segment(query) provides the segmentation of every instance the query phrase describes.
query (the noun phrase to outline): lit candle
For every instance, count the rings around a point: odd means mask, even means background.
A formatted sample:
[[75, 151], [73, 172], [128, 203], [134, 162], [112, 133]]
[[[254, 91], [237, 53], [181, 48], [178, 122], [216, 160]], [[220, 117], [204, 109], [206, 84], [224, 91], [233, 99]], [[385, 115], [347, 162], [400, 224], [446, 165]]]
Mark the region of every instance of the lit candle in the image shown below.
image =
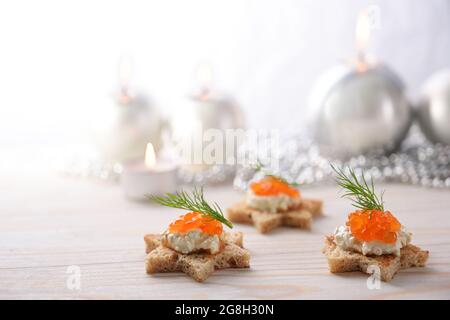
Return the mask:
[[119, 89], [113, 94], [113, 105], [109, 99], [100, 111], [99, 120], [95, 125], [97, 133], [96, 140], [103, 157], [107, 160], [117, 164], [127, 160], [143, 158], [146, 144], [150, 139], [155, 145], [157, 151], [160, 143], [159, 138], [162, 126], [162, 122], [161, 115], [155, 107], [151, 105], [147, 96], [141, 92], [132, 89], [130, 84], [133, 72], [132, 61], [130, 57], [123, 56], [119, 62], [118, 71]]
[[379, 154], [395, 150], [404, 138], [410, 126], [412, 114], [412, 110], [405, 96], [403, 83], [395, 73], [385, 65], [367, 60], [366, 50], [370, 37], [370, 23], [368, 14], [366, 10], [359, 15], [356, 27], [356, 44], [357, 56], [356, 61], [339, 65], [331, 69], [319, 79], [311, 95], [310, 105], [312, 112], [312, 118], [314, 139], [319, 144], [322, 154], [344, 158], [365, 153]]
[[121, 176], [121, 183], [126, 196], [133, 199], [144, 200], [146, 195], [151, 194], [161, 195], [167, 193], [171, 193], [175, 191], [177, 187], [177, 166], [172, 162], [160, 160], [156, 156], [155, 151], [152, 143], [148, 143], [145, 153], [145, 159], [126, 162], [124, 165], [123, 172]]
[[213, 159], [208, 158], [208, 154], [204, 154], [205, 146], [209, 141], [205, 134], [210, 129], [220, 130], [225, 138], [225, 130], [230, 129], [238, 129], [244, 127], [244, 118], [240, 106], [229, 96], [219, 94], [212, 89], [213, 78], [213, 74], [211, 66], [207, 64], [201, 64], [196, 71], [197, 83], [197, 89], [195, 93], [190, 95], [179, 103], [179, 107], [173, 119], [174, 138], [177, 143], [178, 148], [183, 150], [182, 159], [185, 168], [193, 172], [200, 172], [207, 169], [212, 165], [225, 163], [226, 159], [235, 157], [235, 152], [228, 150], [223, 150], [222, 162], [218, 163]]

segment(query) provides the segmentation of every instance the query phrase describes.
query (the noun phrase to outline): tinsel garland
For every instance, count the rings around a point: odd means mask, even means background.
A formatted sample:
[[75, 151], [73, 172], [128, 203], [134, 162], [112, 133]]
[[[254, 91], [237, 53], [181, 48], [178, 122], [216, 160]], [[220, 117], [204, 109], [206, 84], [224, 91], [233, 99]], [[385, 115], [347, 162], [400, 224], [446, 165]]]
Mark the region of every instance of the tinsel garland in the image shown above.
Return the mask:
[[[332, 182], [334, 177], [330, 162], [339, 166], [353, 168], [359, 176], [363, 171], [367, 178], [372, 178], [376, 181], [411, 184], [437, 188], [450, 188], [450, 145], [432, 144], [425, 139], [417, 127], [413, 127], [408, 137], [402, 144], [398, 151], [387, 155], [361, 155], [345, 160], [334, 159], [326, 157], [320, 154], [319, 147], [303, 133], [288, 133], [276, 138], [283, 141], [275, 160], [268, 158], [261, 158], [259, 154], [264, 154], [263, 150], [258, 150], [258, 146], [247, 144], [242, 147], [241, 156], [250, 159], [257, 159], [264, 164], [277, 163], [276, 168], [267, 168], [265, 169], [288, 180], [304, 185], [311, 185]], [[251, 180], [257, 179], [261, 176], [261, 172], [256, 172], [251, 164], [239, 167], [234, 182], [234, 187], [245, 190]], [[271, 145], [269, 141], [257, 145]], [[268, 136], [261, 139], [273, 139]]]
[[[281, 141], [279, 150], [275, 154], [277, 167], [265, 169], [291, 181], [304, 185], [312, 185], [332, 182], [334, 175], [329, 163], [344, 167], [351, 166], [359, 175], [363, 172], [369, 177], [376, 181], [401, 183], [438, 188], [450, 188], [450, 146], [430, 143], [423, 136], [417, 127], [413, 127], [408, 137], [397, 152], [386, 155], [360, 155], [344, 161], [337, 159], [331, 159], [321, 155], [318, 146], [302, 132], [292, 133], [282, 133], [276, 138]], [[240, 189], [246, 189], [250, 181], [259, 178], [262, 173], [255, 171], [251, 162], [247, 161], [247, 165], [238, 165], [237, 170], [235, 166], [225, 165], [215, 165], [206, 170], [197, 172], [180, 169], [178, 175], [181, 183], [200, 185], [219, 183], [229, 180], [235, 173], [234, 186]], [[59, 170], [65, 175], [88, 178], [99, 179], [105, 181], [115, 182], [119, 180], [122, 169], [121, 164], [112, 164], [103, 161], [91, 151], [89, 158], [84, 154], [66, 158]], [[273, 163], [275, 159], [266, 157], [267, 150], [260, 150], [271, 146], [270, 141], [263, 141], [275, 138], [269, 135], [262, 134], [258, 139], [258, 145], [254, 145], [249, 142], [244, 143], [240, 150], [240, 157], [247, 159], [257, 159], [264, 163]]]

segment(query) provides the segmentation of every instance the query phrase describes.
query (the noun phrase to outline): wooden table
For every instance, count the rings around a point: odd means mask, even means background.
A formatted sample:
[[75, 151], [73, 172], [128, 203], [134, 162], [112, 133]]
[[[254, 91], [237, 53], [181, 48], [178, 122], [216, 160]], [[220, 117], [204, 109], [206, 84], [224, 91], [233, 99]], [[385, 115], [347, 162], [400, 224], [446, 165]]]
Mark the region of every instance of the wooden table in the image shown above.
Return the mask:
[[[389, 283], [382, 283], [380, 289], [367, 289], [367, 275], [359, 273], [333, 275], [328, 272], [326, 261], [320, 250], [323, 244], [323, 236], [345, 221], [346, 215], [351, 208], [348, 201], [339, 198], [336, 187], [311, 188], [304, 190], [303, 195], [324, 198], [326, 217], [315, 221], [312, 231], [280, 229], [269, 235], [260, 235], [250, 226], [236, 225], [235, 229], [245, 232], [245, 245], [251, 252], [251, 269], [218, 271], [201, 285], [181, 273], [150, 276], [144, 272], [144, 251], [143, 234], [161, 232], [180, 211], [126, 200], [119, 186], [49, 175], [21, 178], [11, 174], [0, 181], [3, 192], [0, 204], [0, 299], [32, 298], [45, 299], [276, 299], [326, 299], [359, 298], [379, 299], [450, 298], [450, 194], [448, 190], [435, 190], [409, 186], [389, 185], [379, 187], [386, 189], [385, 199], [389, 208], [413, 233], [413, 243], [431, 251], [428, 267], [402, 271]], [[225, 207], [240, 199], [241, 194], [228, 185], [206, 189], [206, 196]], [[73, 270], [80, 270], [81, 289], [68, 289], [67, 280]], [[67, 268], [74, 265], [75, 269]]]

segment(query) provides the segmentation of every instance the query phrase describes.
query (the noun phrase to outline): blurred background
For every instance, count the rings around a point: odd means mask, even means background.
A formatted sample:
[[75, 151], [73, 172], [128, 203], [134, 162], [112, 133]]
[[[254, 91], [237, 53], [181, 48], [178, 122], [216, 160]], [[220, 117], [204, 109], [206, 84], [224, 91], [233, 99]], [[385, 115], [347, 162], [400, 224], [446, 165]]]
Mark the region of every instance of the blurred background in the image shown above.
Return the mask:
[[83, 1], [69, 2], [44, 0], [39, 2], [18, 0], [0, 3], [0, 88], [1, 96], [0, 123], [3, 169], [9, 170], [21, 163], [35, 170], [39, 161], [39, 168], [64, 149], [89, 141], [93, 128], [104, 115], [120, 85], [118, 73], [120, 56], [130, 57], [134, 65], [129, 87], [146, 95], [164, 116], [176, 109], [175, 99], [189, 94], [195, 86], [195, 69], [204, 62], [212, 68], [212, 87], [232, 96], [240, 104], [249, 128], [298, 128], [305, 125], [308, 96], [318, 76], [338, 62], [355, 56], [355, 23], [358, 12], [370, 4], [380, 9], [380, 25], [374, 30], [368, 50], [398, 73], [406, 85], [409, 97], [415, 99], [426, 78], [436, 71], [450, 66], [450, 2], [443, 0], [413, 1], [365, 1], [361, 0], [333, 1], [318, 0], [290, 1], [233, 1], [194, 0], [190, 1]]

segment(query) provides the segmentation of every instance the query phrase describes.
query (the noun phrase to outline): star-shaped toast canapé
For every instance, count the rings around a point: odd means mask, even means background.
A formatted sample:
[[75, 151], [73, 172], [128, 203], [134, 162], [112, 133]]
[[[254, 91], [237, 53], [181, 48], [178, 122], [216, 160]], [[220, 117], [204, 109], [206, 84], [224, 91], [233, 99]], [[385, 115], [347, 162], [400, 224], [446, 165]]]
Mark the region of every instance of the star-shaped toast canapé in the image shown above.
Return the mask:
[[144, 236], [146, 247], [146, 272], [150, 274], [165, 272], [183, 272], [200, 282], [205, 281], [216, 269], [235, 268], [248, 268], [250, 259], [249, 252], [243, 248], [243, 233], [228, 233], [223, 231], [223, 224], [231, 228], [232, 224], [224, 217], [220, 208], [216, 203], [209, 205], [204, 198], [202, 190], [194, 190], [192, 195], [185, 192], [181, 192], [174, 194], [168, 194], [164, 197], [150, 196], [151, 200], [162, 205], [191, 211], [171, 223], [163, 234], [149, 234]]
[[230, 221], [238, 223], [242, 223], [253, 224], [260, 233], [267, 233], [278, 227], [283, 226], [305, 229], [310, 229], [312, 224], [313, 218], [322, 215], [322, 201], [320, 200], [303, 198], [293, 183], [289, 183], [285, 180], [279, 177], [272, 175], [266, 175], [265, 177], [251, 184], [250, 185], [244, 200], [228, 208], [227, 212], [227, 216]]
[[198, 253], [194, 254], [182, 254], [172, 249], [165, 246], [161, 243], [161, 235], [148, 234], [144, 238], [146, 245], [146, 273], [151, 274], [166, 272], [184, 272], [200, 283], [204, 281], [217, 269], [238, 268], [248, 268], [250, 257], [249, 252], [243, 248], [243, 236], [240, 231], [235, 233], [224, 233], [222, 237], [223, 247], [217, 254]]
[[385, 210], [382, 196], [376, 196], [373, 182], [368, 185], [362, 173], [362, 178], [358, 179], [354, 171], [349, 168], [347, 173], [332, 166], [337, 174], [337, 182], [345, 191], [344, 197], [351, 197], [354, 205], [357, 210], [349, 214], [346, 225], [336, 228], [334, 234], [326, 237], [323, 252], [327, 258], [330, 272], [335, 273], [358, 271], [377, 275], [383, 281], [390, 281], [400, 269], [425, 266], [429, 253], [411, 244], [411, 234], [395, 217], [391, 212]]

